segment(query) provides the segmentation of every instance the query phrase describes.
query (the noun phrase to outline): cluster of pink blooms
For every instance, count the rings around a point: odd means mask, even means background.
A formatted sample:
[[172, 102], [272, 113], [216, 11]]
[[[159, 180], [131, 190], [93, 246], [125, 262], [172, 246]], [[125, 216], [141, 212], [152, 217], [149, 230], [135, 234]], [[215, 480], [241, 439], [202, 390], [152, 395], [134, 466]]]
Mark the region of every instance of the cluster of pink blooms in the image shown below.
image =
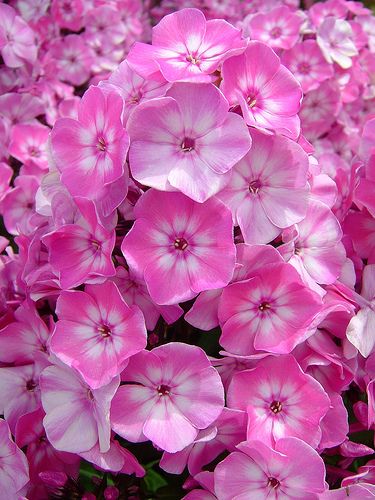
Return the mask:
[[[375, 427], [375, 17], [359, 1], [329, 0], [301, 11], [296, 1], [164, 0], [156, 6], [135, 0], [17, 0], [0, 6], [0, 206], [3, 219], [0, 264], [0, 496], [3, 500], [42, 500], [79, 487], [83, 463], [97, 471], [91, 490], [82, 491], [81, 498], [114, 500], [125, 493], [123, 477], [131, 478], [126, 498], [139, 499], [149, 471], [139, 443], [148, 443], [163, 477], [183, 474], [186, 500], [248, 500], [300, 498], [306, 500], [367, 499], [375, 497], [374, 431]], [[95, 478], [105, 477], [105, 492], [95, 497]]]

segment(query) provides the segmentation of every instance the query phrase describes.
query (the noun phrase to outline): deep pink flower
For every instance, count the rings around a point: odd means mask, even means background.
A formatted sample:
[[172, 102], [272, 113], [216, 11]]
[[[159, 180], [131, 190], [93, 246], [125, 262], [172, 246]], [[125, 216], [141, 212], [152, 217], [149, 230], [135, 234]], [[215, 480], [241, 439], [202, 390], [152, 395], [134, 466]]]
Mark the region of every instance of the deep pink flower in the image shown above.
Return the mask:
[[275, 353], [287, 354], [299, 343], [303, 341], [312, 322], [322, 306], [319, 296], [303, 284], [298, 274], [289, 264], [281, 263], [274, 263], [262, 269], [257, 269], [251, 278], [231, 284], [223, 291], [219, 306], [219, 318], [222, 325], [222, 333], [220, 339], [220, 344], [231, 353], [242, 355], [250, 355], [260, 350]]
[[290, 71], [280, 63], [278, 56], [265, 44], [252, 40], [243, 54], [232, 57], [224, 62], [222, 69], [223, 80], [220, 87], [231, 106], [240, 106], [245, 120], [248, 125], [263, 129], [272, 130], [285, 135], [293, 139], [297, 139], [300, 132], [300, 123], [297, 115], [302, 97], [301, 87]]
[[111, 420], [114, 431], [129, 441], [137, 442], [149, 439], [160, 448], [171, 453], [179, 451], [192, 443], [196, 439], [199, 429], [206, 429], [220, 414], [224, 405], [224, 393], [219, 374], [211, 365], [204, 351], [198, 347], [180, 343], [169, 343], [149, 351], [144, 351], [132, 357], [122, 375], [122, 380], [128, 383], [120, 387], [113, 401], [111, 411]]
[[123, 104], [120, 96], [115, 93], [105, 95], [98, 87], [90, 87], [81, 100], [78, 112], [78, 120], [67, 118], [62, 118], [57, 121], [51, 133], [51, 140], [54, 159], [61, 174], [62, 181], [73, 196], [85, 196], [91, 199], [99, 199], [104, 187], [119, 179], [124, 174], [124, 165], [129, 144], [129, 139], [121, 123], [121, 116]]
[[12, 127], [11, 140], [9, 147], [9, 153], [20, 161], [25, 164], [37, 165], [40, 169], [48, 169], [48, 164], [47, 147], [50, 130], [49, 128], [41, 125], [25, 124], [19, 124]]
[[152, 45], [137, 43], [132, 47], [127, 59], [130, 65], [141, 75], [147, 78], [160, 71], [166, 80], [171, 82], [180, 81], [209, 82], [213, 80], [209, 75], [215, 71], [223, 60], [232, 55], [243, 51], [245, 43], [241, 38], [240, 31], [222, 19], [217, 19], [206, 21], [204, 14], [197, 9], [183, 9], [164, 17], [153, 29], [152, 38]]
[[16, 15], [16, 11], [10, 6], [4, 3], [0, 3], [0, 53], [6, 65], [12, 68], [17, 68], [22, 66], [27, 62], [34, 63], [37, 57], [37, 49], [34, 31], [28, 25], [20, 16]]
[[301, 147], [293, 141], [281, 136], [269, 136], [254, 130], [252, 131], [253, 143], [252, 147], [245, 157], [233, 167], [231, 177], [228, 184], [218, 193], [218, 197], [231, 209], [234, 223], [240, 227], [245, 242], [250, 244], [263, 243], [268, 243], [278, 236], [283, 228], [289, 227], [293, 224], [302, 220], [306, 214], [308, 190], [307, 178], [308, 166], [308, 157]]
[[59, 27], [68, 29], [72, 31], [79, 31], [82, 26], [83, 3], [82, 0], [52, 0], [51, 11], [54, 20]]
[[11, 500], [21, 498], [21, 493], [17, 493], [29, 482], [29, 472], [27, 459], [23, 453], [13, 441], [11, 435], [7, 422], [0, 418], [0, 498]]
[[78, 453], [90, 450], [95, 445], [99, 442], [100, 452], [107, 452], [110, 447], [110, 407], [112, 399], [119, 385], [119, 377], [115, 377], [109, 384], [98, 389], [91, 389], [76, 371], [62, 364], [48, 367], [43, 371], [40, 377], [41, 397], [44, 410], [46, 414], [43, 423], [48, 439], [57, 450], [74, 453]]
[[136, 180], [145, 185], [164, 191], [179, 190], [197, 202], [203, 202], [218, 192], [228, 180], [227, 172], [247, 153], [251, 145], [251, 139], [246, 126], [241, 117], [233, 113], [228, 113], [228, 103], [219, 90], [211, 84], [178, 83], [173, 85], [164, 98], [157, 98], [141, 104], [133, 111], [128, 123], [128, 129], [131, 140], [129, 156], [131, 172]]
[[246, 27], [249, 35], [252, 40], [259, 40], [274, 49], [291, 49], [296, 43], [300, 36], [300, 30], [304, 20], [300, 13], [291, 11], [287, 6], [283, 5], [276, 7], [269, 11], [264, 13], [258, 13], [250, 17]]
[[305, 40], [282, 54], [282, 62], [292, 73], [302, 86], [302, 90], [306, 93], [319, 87], [320, 82], [324, 81], [332, 77], [334, 73], [333, 66], [327, 62], [322, 53], [320, 48], [314, 40]]
[[151, 297], [157, 304], [168, 305], [191, 299], [201, 291], [219, 288], [228, 284], [232, 277], [235, 263], [235, 248], [232, 236], [233, 227], [229, 210], [217, 199], [212, 198], [200, 205], [179, 193], [164, 193], [151, 189], [140, 198], [135, 208], [136, 222], [124, 239], [121, 248], [130, 268], [144, 279]]
[[44, 105], [41, 99], [28, 93], [19, 94], [11, 91], [10, 93], [6, 93], [0, 96], [0, 115], [9, 129], [14, 125], [26, 123], [36, 123], [35, 119], [38, 115], [42, 115], [45, 111]]
[[286, 437], [296, 437], [303, 440], [315, 448], [317, 447], [321, 439], [322, 433], [319, 425], [321, 420], [328, 411], [330, 404], [329, 398], [320, 384], [312, 377], [304, 373], [293, 356], [268, 357], [258, 363], [254, 369], [242, 371], [234, 374], [227, 394], [228, 406], [247, 411], [248, 417], [247, 440], [260, 439], [269, 446], [274, 446], [278, 439]]
[[323, 461], [316, 451], [299, 439], [291, 437], [278, 440], [273, 450], [261, 441], [250, 441], [241, 443], [236, 447], [240, 450], [231, 454], [216, 466], [215, 473], [215, 490], [218, 500], [246, 499], [255, 498], [263, 499], [300, 498], [304, 500], [317, 500], [317, 494], [325, 491], [325, 469]]
[[[69, 366], [76, 369], [91, 388], [96, 389], [108, 383], [125, 368], [130, 357], [145, 348], [147, 343], [146, 332], [143, 315], [137, 306], [129, 307], [123, 299], [114, 283], [109, 281], [99, 285], [86, 285], [85, 292], [79, 291], [63, 291], [58, 298], [56, 306], [56, 313], [59, 319], [56, 324], [51, 340], [51, 349], [54, 354]], [[77, 318], [77, 307], [80, 313]]]

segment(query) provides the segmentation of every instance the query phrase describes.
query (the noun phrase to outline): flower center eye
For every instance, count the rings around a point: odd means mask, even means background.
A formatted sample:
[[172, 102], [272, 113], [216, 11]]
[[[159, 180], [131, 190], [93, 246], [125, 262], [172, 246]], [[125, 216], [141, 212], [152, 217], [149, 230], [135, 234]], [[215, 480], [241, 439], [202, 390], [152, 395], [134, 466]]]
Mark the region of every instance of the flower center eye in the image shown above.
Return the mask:
[[37, 385], [33, 379], [31, 379], [27, 381], [26, 386], [26, 390], [30, 392], [33, 392], [37, 386]]
[[299, 255], [301, 255], [302, 251], [299, 247], [295, 247], [294, 252], [294, 254], [298, 256]]
[[261, 186], [261, 184], [259, 180], [255, 180], [251, 182], [250, 181], [249, 188], [248, 187], [249, 191], [252, 194], [256, 194], [258, 193]]
[[310, 71], [310, 64], [304, 61], [299, 64], [298, 64], [297, 68], [300, 73], [303, 74], [308, 74]]
[[195, 65], [199, 65], [200, 62], [198, 58], [194, 57], [192, 54], [188, 54], [186, 57], [186, 61], [190, 62], [190, 63]]
[[106, 325], [100, 325], [102, 326], [98, 327], [98, 331], [103, 338], [107, 338], [111, 336], [111, 329]]
[[263, 312], [263, 311], [267, 310], [271, 308], [270, 304], [266, 302], [262, 302], [259, 306], [258, 309]]
[[275, 414], [277, 414], [281, 412], [282, 410], [282, 403], [279, 401], [272, 401], [271, 405], [270, 406], [270, 410]]
[[98, 138], [97, 148], [101, 151], [106, 151], [106, 147], [107, 147], [106, 143], [103, 137], [99, 137], [101, 138]]
[[268, 480], [267, 486], [272, 487], [270, 488], [276, 489], [280, 486], [280, 482], [275, 478], [273, 477], [269, 477]]
[[279, 38], [281, 36], [282, 32], [281, 28], [277, 26], [271, 30], [270, 35], [273, 39]]
[[249, 97], [248, 95], [247, 101], [249, 108], [252, 108], [256, 106], [257, 101], [256, 96], [250, 95]]
[[40, 155], [40, 151], [34, 147], [33, 146], [29, 148], [29, 152], [30, 156], [35, 157], [39, 157]]
[[183, 152], [189, 152], [193, 150], [195, 145], [195, 140], [191, 138], [185, 137], [182, 143], [181, 144], [181, 148]]
[[87, 397], [90, 401], [94, 401], [94, 396], [91, 390], [89, 389], [87, 389]]
[[157, 391], [160, 397], [161, 396], [165, 396], [170, 394], [170, 390], [171, 388], [169, 386], [162, 384], [157, 387]]
[[178, 250], [185, 250], [188, 246], [188, 242], [183, 238], [176, 238], [174, 242], [174, 248]]

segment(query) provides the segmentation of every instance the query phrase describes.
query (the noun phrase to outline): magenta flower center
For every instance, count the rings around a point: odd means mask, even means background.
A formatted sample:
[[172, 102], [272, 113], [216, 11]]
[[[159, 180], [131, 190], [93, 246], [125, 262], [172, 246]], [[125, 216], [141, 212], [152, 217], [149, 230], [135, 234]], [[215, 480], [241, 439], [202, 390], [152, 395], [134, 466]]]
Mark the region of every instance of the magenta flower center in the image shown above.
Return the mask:
[[263, 302], [259, 305], [258, 309], [263, 312], [263, 311], [268, 310], [271, 308], [270, 304], [267, 302]]
[[106, 151], [107, 146], [104, 138], [103, 137], [99, 137], [98, 139], [97, 148], [101, 151]]
[[40, 155], [40, 151], [36, 148], [33, 146], [31, 146], [28, 151], [30, 156], [35, 157], [39, 157]]
[[280, 482], [275, 478], [273, 477], [269, 477], [268, 480], [267, 486], [272, 487], [270, 488], [276, 489], [280, 486]]
[[258, 193], [261, 186], [261, 184], [259, 180], [255, 180], [251, 182], [250, 181], [249, 188], [249, 192], [252, 194], [256, 194]]
[[308, 74], [310, 71], [311, 67], [309, 63], [305, 61], [304, 61], [299, 64], [298, 65], [297, 70], [298, 68], [299, 73], [304, 74]]
[[189, 152], [193, 150], [195, 145], [195, 140], [191, 138], [187, 137], [186, 136], [181, 144], [181, 148], [183, 152]]
[[94, 401], [94, 396], [91, 390], [89, 389], [87, 389], [87, 397], [90, 401]]
[[199, 65], [200, 62], [199, 59], [191, 54], [188, 54], [186, 57], [186, 61], [190, 62], [190, 63], [195, 65]]
[[280, 27], [276, 26], [271, 30], [270, 35], [273, 39], [276, 39], [280, 37], [282, 33], [282, 31]]
[[248, 96], [247, 101], [249, 108], [251, 108], [255, 107], [255, 106], [257, 102], [256, 96]]
[[161, 396], [165, 396], [170, 394], [170, 390], [171, 388], [169, 386], [162, 384], [157, 387], [157, 391], [160, 397]]
[[102, 326], [98, 327], [98, 331], [103, 338], [107, 338], [111, 336], [111, 329], [106, 325], [100, 325]]
[[275, 414], [277, 414], [281, 412], [282, 410], [282, 403], [279, 401], [277, 401], [273, 400], [270, 406], [270, 410]]
[[37, 386], [37, 385], [33, 379], [31, 379], [27, 381], [26, 386], [26, 390], [30, 392], [33, 392]]
[[179, 238], [181, 237], [177, 238], [176, 238], [174, 242], [174, 248], [178, 250], [186, 250], [186, 249], [188, 246], [188, 242], [183, 238]]

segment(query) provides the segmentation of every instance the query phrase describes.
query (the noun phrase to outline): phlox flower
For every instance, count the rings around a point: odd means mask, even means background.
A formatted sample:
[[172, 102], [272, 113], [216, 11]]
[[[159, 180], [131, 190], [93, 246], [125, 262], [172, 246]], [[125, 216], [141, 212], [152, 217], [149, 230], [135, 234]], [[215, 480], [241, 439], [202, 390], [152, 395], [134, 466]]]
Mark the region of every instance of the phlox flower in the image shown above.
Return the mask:
[[235, 247], [232, 236], [233, 227], [229, 210], [217, 199], [212, 198], [202, 204], [197, 203], [179, 193], [164, 193], [151, 189], [140, 198], [134, 210], [136, 222], [124, 239], [121, 248], [129, 266], [135, 273], [144, 278], [151, 298], [158, 304], [165, 305], [174, 304], [191, 299], [201, 291], [219, 288], [228, 284], [233, 274], [235, 263]]
[[0, 498], [13, 500], [21, 498], [20, 490], [29, 482], [29, 471], [27, 459], [23, 453], [13, 440], [7, 423], [4, 419], [0, 419]]
[[326, 0], [328, 1], [321, 2], [311, 5], [308, 14], [315, 26], [320, 26], [324, 20], [328, 17], [334, 17], [337, 19], [345, 19], [348, 12], [348, 4], [354, 4], [360, 2], [348, 2], [340, 0]]
[[319, 87], [320, 82], [324, 81], [332, 77], [334, 73], [333, 69], [333, 65], [329, 64], [324, 57], [322, 52], [315, 40], [305, 40], [305, 41], [298, 43], [289, 50], [284, 52], [282, 55], [282, 62], [292, 73], [301, 85], [303, 92], [306, 93]]
[[51, 133], [52, 152], [57, 166], [61, 173], [61, 180], [73, 196], [85, 196], [91, 199], [99, 199], [104, 188], [120, 178], [124, 173], [124, 165], [129, 144], [129, 138], [121, 124], [121, 116], [123, 104], [119, 95], [115, 93], [105, 95], [98, 87], [90, 87], [83, 97], [78, 110], [78, 120], [67, 118], [62, 118], [57, 121]]
[[320, 384], [312, 377], [304, 373], [292, 355], [269, 357], [260, 361], [254, 369], [242, 371], [234, 374], [227, 394], [228, 406], [247, 411], [248, 415], [247, 440], [258, 439], [270, 446], [274, 446], [280, 438], [289, 437], [296, 437], [306, 442], [314, 448], [318, 446], [322, 435], [319, 423], [329, 409], [330, 400]]
[[34, 165], [42, 169], [48, 169], [48, 164], [47, 147], [50, 130], [49, 128], [41, 125], [25, 124], [14, 125], [11, 134], [11, 141], [9, 145], [9, 153], [23, 163]]
[[140, 75], [151, 78], [160, 71], [163, 77], [168, 81], [173, 82], [177, 81], [208, 82], [212, 81], [211, 75], [217, 69], [222, 61], [234, 54], [243, 51], [246, 42], [241, 39], [241, 34], [239, 30], [222, 19], [217, 19], [206, 21], [204, 14], [197, 9], [183, 9], [164, 17], [152, 30], [152, 45], [137, 43], [133, 46], [128, 56], [128, 62]]
[[251, 40], [259, 40], [274, 49], [282, 49], [289, 50], [295, 45], [299, 38], [300, 34], [300, 30], [304, 20], [300, 14], [291, 10], [285, 5], [281, 5], [267, 12], [251, 15], [249, 21], [245, 24]]
[[115, 232], [106, 228], [99, 222], [92, 201], [83, 199], [77, 200], [82, 216], [77, 219], [75, 224], [67, 224], [43, 236], [43, 242], [49, 250], [49, 261], [52, 268], [58, 275], [62, 288], [70, 288], [83, 283], [92, 283], [103, 281], [103, 277], [114, 276], [115, 270], [112, 259], [112, 253], [115, 243]]
[[325, 467], [322, 459], [315, 450], [299, 439], [292, 437], [278, 440], [273, 450], [261, 441], [251, 441], [240, 443], [237, 447], [239, 451], [234, 452], [217, 465], [214, 473], [215, 477], [215, 492], [218, 500], [246, 499], [255, 498], [264, 499], [299, 498], [305, 500], [317, 500], [317, 494], [325, 491]]
[[84, 8], [82, 0], [53, 0], [51, 6], [51, 14], [54, 20], [59, 27], [68, 29], [72, 31], [79, 31], [82, 26], [82, 16]]
[[308, 157], [301, 147], [293, 141], [281, 136], [269, 136], [254, 130], [252, 132], [253, 144], [251, 149], [243, 159], [233, 167], [230, 180], [223, 190], [218, 193], [218, 197], [231, 209], [234, 223], [240, 227], [245, 242], [251, 244], [268, 243], [280, 234], [281, 228], [285, 228], [303, 219], [306, 214], [308, 190], [307, 178], [308, 168]]
[[288, 353], [299, 343], [303, 341], [313, 320], [322, 307], [321, 300], [317, 294], [304, 285], [298, 274], [288, 263], [276, 263], [255, 271], [252, 277], [232, 284], [226, 287], [222, 294], [219, 305], [219, 317], [222, 328], [220, 343], [226, 350], [234, 354], [245, 355], [254, 354], [257, 350], [283, 354]]
[[4, 119], [5, 126], [10, 129], [14, 125], [34, 122], [37, 123], [35, 119], [38, 115], [42, 115], [45, 110], [43, 102], [40, 98], [28, 93], [19, 94], [15, 92], [9, 92], [0, 96], [0, 117]]
[[[56, 324], [51, 340], [51, 351], [60, 359], [69, 366], [76, 369], [91, 388], [96, 389], [107, 384], [125, 368], [130, 357], [145, 348], [147, 343], [146, 332], [143, 315], [137, 306], [127, 306], [114, 282], [108, 281], [99, 285], [87, 285], [84, 292], [80, 291], [63, 291], [57, 299], [56, 310], [59, 319]], [[80, 314], [78, 318], [76, 312], [78, 307]]]
[[43, 423], [48, 439], [56, 450], [77, 453], [89, 450], [99, 442], [100, 452], [107, 452], [110, 447], [110, 408], [112, 399], [119, 385], [119, 377], [115, 377], [110, 383], [97, 389], [91, 389], [76, 371], [62, 364], [50, 366], [44, 369], [40, 376], [41, 397], [43, 408], [46, 414]]
[[0, 3], [0, 53], [6, 65], [12, 68], [17, 68], [23, 66], [27, 62], [33, 64], [36, 60], [38, 50], [36, 44], [35, 35], [33, 31], [28, 25], [20, 16], [16, 15], [16, 11], [10, 6], [4, 3]]
[[197, 202], [203, 202], [218, 192], [228, 180], [227, 172], [247, 153], [251, 145], [251, 139], [246, 126], [241, 117], [233, 113], [228, 113], [228, 103], [220, 91], [212, 84], [177, 83], [173, 85], [165, 97], [152, 99], [139, 105], [133, 112], [128, 122], [127, 127], [131, 141], [129, 157], [131, 171], [135, 179], [145, 185], [164, 191], [179, 190]]
[[290, 71], [280, 63], [280, 59], [269, 46], [257, 41], [250, 41], [244, 53], [230, 58], [223, 63], [222, 72], [223, 80], [220, 87], [231, 106], [240, 106], [245, 122], [250, 126], [274, 131], [285, 135], [293, 139], [297, 139], [300, 132], [300, 123], [297, 114], [299, 110], [302, 97], [302, 91], [300, 85]]
[[196, 346], [180, 343], [169, 343], [148, 351], [143, 351], [131, 358], [121, 377], [126, 384], [119, 388], [112, 402], [111, 413], [112, 428], [119, 435], [132, 442], [150, 440], [161, 449], [171, 453], [177, 452], [194, 442], [200, 429], [205, 429], [216, 420], [224, 407], [224, 393], [219, 374], [211, 365], [204, 351]]
[[295, 228], [287, 229], [283, 234], [283, 240], [287, 243], [279, 248], [279, 250], [286, 260], [297, 269], [306, 282], [314, 281], [320, 284], [331, 284], [339, 277], [346, 258], [345, 248], [341, 242], [342, 232], [339, 222], [330, 209], [323, 203], [316, 200], [310, 200], [305, 218], [300, 222], [296, 224]]
[[330, 16], [325, 19], [319, 27], [317, 31], [317, 42], [328, 62], [335, 62], [342, 68], [347, 69], [351, 67], [353, 63], [352, 58], [358, 54], [357, 49], [353, 41], [353, 32], [351, 26], [347, 21]]

